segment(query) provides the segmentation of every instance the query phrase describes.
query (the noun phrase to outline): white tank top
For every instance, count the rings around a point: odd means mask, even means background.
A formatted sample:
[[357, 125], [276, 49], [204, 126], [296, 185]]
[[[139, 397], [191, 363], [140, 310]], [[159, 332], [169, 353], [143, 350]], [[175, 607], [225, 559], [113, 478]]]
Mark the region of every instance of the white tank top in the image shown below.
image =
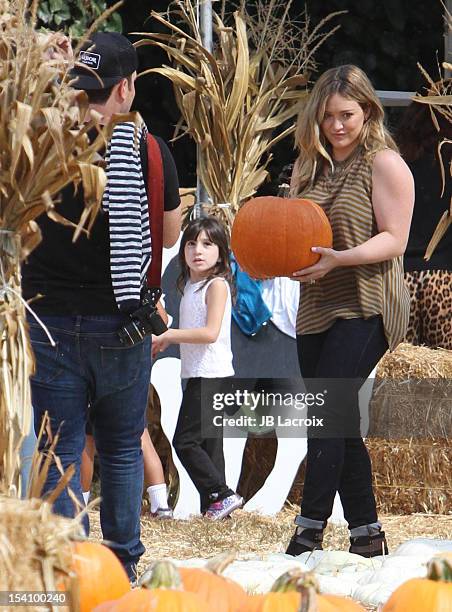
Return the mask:
[[219, 335], [215, 343], [203, 344], [194, 344], [184, 343], [180, 344], [181, 368], [181, 378], [193, 378], [197, 377], [212, 378], [232, 376], [234, 372], [232, 365], [231, 336], [231, 295], [228, 282], [223, 277], [215, 277], [202, 286], [205, 280], [194, 283], [187, 281], [180, 304], [180, 319], [179, 323], [181, 329], [190, 329], [204, 327], [207, 322], [207, 315], [206, 292], [211, 283], [219, 279], [226, 283], [228, 293]]

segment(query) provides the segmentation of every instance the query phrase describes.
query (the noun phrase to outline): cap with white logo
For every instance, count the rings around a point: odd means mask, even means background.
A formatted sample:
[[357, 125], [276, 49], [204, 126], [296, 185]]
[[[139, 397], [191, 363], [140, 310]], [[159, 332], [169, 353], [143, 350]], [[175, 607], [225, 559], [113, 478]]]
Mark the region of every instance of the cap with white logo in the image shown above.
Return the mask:
[[109, 88], [136, 71], [138, 66], [138, 59], [136, 50], [130, 41], [123, 35], [115, 32], [96, 32], [84, 45], [77, 58], [75, 66], [70, 72], [73, 87], [77, 89], [90, 90], [96, 90]]

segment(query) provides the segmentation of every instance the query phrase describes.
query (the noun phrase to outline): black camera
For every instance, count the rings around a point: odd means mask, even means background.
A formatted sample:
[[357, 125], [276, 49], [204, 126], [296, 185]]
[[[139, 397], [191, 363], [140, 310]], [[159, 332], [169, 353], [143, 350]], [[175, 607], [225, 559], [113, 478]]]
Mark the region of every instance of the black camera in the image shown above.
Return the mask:
[[154, 288], [152, 289], [146, 289], [143, 294], [140, 307], [130, 315], [131, 320], [121, 327], [118, 331], [119, 338], [122, 344], [127, 346], [131, 346], [143, 340], [145, 336], [150, 334], [159, 335], [167, 331], [167, 327], [158, 312], [156, 305], [161, 295], [161, 288]]

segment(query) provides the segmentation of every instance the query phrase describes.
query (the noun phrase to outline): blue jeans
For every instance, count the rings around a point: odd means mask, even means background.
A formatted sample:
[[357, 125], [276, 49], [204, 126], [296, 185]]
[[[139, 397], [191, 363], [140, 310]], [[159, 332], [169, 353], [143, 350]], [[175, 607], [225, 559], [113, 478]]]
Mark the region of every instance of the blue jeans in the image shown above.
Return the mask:
[[28, 484], [30, 473], [32, 458], [35, 448], [37, 440], [32, 422], [28, 433], [24, 439], [20, 450], [21, 460], [21, 497], [26, 498]]
[[[56, 344], [53, 348], [42, 328], [30, 319], [30, 336], [36, 359], [36, 372], [31, 381], [36, 433], [38, 432], [44, 412], [48, 410], [53, 437], [59, 430], [59, 438], [55, 451], [65, 470], [71, 465], [75, 465], [75, 474], [68, 485], [83, 506], [80, 478], [81, 457], [85, 442], [85, 427], [89, 408], [100, 465], [101, 493], [100, 520], [104, 539], [119, 558], [131, 577], [144, 548], [140, 540], [140, 515], [143, 480], [143, 466], [141, 439], [145, 424], [145, 416], [150, 378], [151, 358], [150, 337], [131, 347], [123, 347], [117, 335], [117, 331], [126, 318], [121, 315], [103, 316], [41, 316], [42, 320], [49, 330]], [[54, 502], [54, 510], [59, 514], [71, 517], [78, 511], [66, 488]], [[61, 476], [54, 462], [50, 468], [44, 492], [52, 492]], [[40, 448], [49, 441], [45, 435]]]

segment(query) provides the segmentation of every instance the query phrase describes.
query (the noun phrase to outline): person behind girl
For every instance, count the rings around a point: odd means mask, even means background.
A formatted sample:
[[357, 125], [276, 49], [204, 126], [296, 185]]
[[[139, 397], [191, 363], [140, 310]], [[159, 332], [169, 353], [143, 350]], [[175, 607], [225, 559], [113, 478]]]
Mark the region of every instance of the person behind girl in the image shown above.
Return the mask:
[[180, 329], [171, 328], [161, 335], [152, 339], [153, 356], [164, 350], [171, 344], [180, 344], [181, 376], [186, 382], [173, 442], [174, 449], [200, 494], [201, 512], [208, 518], [215, 520], [223, 519], [243, 504], [243, 499], [228, 487], [225, 480], [225, 468], [221, 430], [213, 426], [208, 414], [202, 414], [203, 383], [207, 378], [209, 392], [223, 389], [223, 378], [233, 376], [231, 341], [231, 290], [230, 285], [232, 278], [229, 261], [228, 237], [222, 224], [215, 217], [204, 217], [190, 222], [182, 235], [179, 253], [181, 273], [178, 280], [178, 287], [183, 293], [180, 304]]
[[360, 433], [358, 390], [387, 349], [394, 350], [405, 336], [409, 314], [409, 296], [404, 283], [402, 257], [407, 244], [414, 199], [414, 182], [409, 169], [398, 153], [396, 145], [384, 126], [384, 111], [368, 78], [362, 70], [352, 64], [329, 69], [317, 80], [298, 119], [296, 138], [299, 154], [291, 177], [291, 196], [309, 198], [319, 204], [328, 216], [333, 232], [333, 248], [312, 247], [321, 257], [316, 264], [294, 273], [294, 279], [305, 283], [300, 298], [297, 325], [297, 344], [301, 374], [306, 379], [348, 379], [333, 409], [339, 411], [349, 433], [320, 438], [308, 437], [307, 465], [300, 514], [295, 518], [296, 530], [286, 551], [293, 556], [321, 547], [324, 527], [332, 511], [335, 495], [338, 490], [350, 532], [350, 552], [369, 557], [387, 552], [385, 535], [378, 520], [372, 485], [371, 461]]
[[[154, 446], [147, 427], [145, 427], [141, 440], [143, 458], [144, 488], [147, 494], [149, 500], [150, 516], [157, 519], [173, 519], [173, 512], [168, 503], [168, 496], [164, 473], [162, 464]], [[86, 432], [85, 447], [82, 454], [81, 467], [81, 483], [85, 504], [89, 502], [91, 484], [93, 479], [94, 469], [94, 458], [96, 451], [94, 438], [92, 434], [92, 430], [89, 425]]]

